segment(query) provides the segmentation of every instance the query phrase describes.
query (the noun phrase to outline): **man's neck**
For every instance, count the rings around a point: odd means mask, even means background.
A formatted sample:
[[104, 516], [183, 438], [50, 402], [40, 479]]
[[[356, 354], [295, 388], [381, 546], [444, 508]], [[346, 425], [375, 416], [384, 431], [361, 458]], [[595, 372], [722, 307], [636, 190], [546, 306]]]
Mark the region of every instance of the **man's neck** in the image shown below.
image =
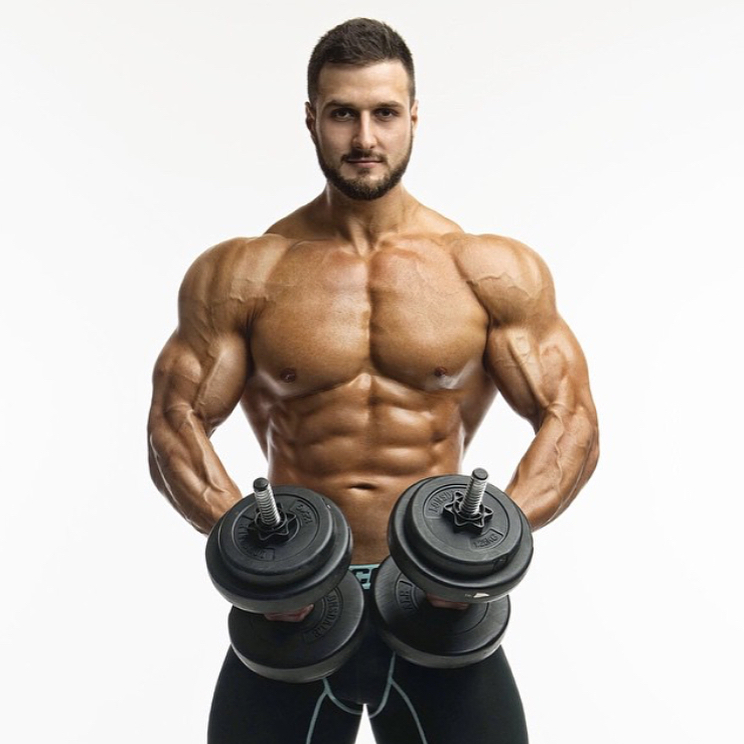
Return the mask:
[[341, 238], [348, 241], [360, 251], [372, 250], [383, 237], [409, 229], [414, 212], [421, 205], [399, 184], [381, 198], [367, 201], [351, 199], [343, 194], [329, 183], [323, 192], [313, 203], [319, 219]]

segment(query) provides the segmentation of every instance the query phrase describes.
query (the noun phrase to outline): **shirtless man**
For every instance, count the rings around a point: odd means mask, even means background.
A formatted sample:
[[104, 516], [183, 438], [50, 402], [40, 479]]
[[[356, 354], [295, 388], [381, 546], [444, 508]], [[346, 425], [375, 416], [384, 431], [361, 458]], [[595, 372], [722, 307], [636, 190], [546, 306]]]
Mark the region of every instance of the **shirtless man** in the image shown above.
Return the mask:
[[[340, 506], [354, 531], [354, 565], [373, 566], [387, 557], [386, 527], [391, 507], [407, 486], [424, 477], [462, 471], [462, 456], [498, 391], [537, 433], [506, 489], [537, 530], [565, 510], [594, 471], [598, 455], [598, 429], [583, 352], [556, 310], [552, 280], [542, 260], [521, 242], [493, 235], [473, 236], [413, 198], [401, 185], [418, 120], [413, 64], [405, 42], [385, 24], [356, 18], [328, 32], [317, 45], [309, 62], [306, 122], [327, 184], [320, 196], [270, 227], [262, 237], [233, 239], [207, 250], [189, 269], [179, 294], [179, 324], [157, 361], [149, 429], [150, 468], [156, 485], [187, 521], [204, 534], [242, 495], [209, 443], [212, 432], [240, 402], [268, 460], [268, 477], [275, 484], [298, 484], [326, 495]], [[352, 742], [365, 703], [378, 742], [526, 742], [522, 706], [502, 650], [481, 663], [459, 670], [426, 670], [399, 659], [372, 637], [355, 658], [327, 680], [304, 684], [279, 683], [256, 676], [229, 652], [216, 690], [210, 722], [210, 743]], [[307, 610], [278, 620], [301, 620]]]

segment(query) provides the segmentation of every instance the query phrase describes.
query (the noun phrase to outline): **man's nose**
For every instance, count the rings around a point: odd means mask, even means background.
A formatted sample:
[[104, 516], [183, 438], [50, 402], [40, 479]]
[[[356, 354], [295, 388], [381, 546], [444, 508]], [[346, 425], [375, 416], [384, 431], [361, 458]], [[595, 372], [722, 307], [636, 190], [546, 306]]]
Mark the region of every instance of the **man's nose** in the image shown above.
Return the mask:
[[353, 145], [358, 148], [364, 150], [371, 150], [376, 143], [376, 139], [373, 122], [371, 117], [368, 113], [364, 112], [358, 117], [356, 130], [354, 134]]

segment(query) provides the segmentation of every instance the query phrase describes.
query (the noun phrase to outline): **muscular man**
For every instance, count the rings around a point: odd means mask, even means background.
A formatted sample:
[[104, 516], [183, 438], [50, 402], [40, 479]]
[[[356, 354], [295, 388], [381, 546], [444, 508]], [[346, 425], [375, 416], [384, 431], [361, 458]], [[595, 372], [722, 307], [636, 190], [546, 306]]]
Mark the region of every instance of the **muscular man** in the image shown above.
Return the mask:
[[[298, 484], [328, 496], [340, 506], [353, 529], [355, 565], [372, 567], [387, 557], [386, 526], [392, 505], [409, 484], [428, 476], [460, 472], [463, 454], [497, 393], [533, 425], [536, 435], [506, 489], [537, 530], [566, 509], [594, 470], [598, 455], [598, 429], [582, 350], [556, 309], [552, 281], [544, 262], [524, 244], [496, 235], [473, 236], [413, 198], [402, 185], [418, 120], [413, 63], [406, 44], [392, 29], [376, 21], [356, 19], [329, 31], [316, 46], [309, 63], [306, 123], [327, 183], [319, 197], [273, 225], [262, 237], [233, 239], [207, 250], [189, 269], [179, 295], [179, 324], [156, 363], [149, 433], [151, 468], [156, 486], [194, 527], [204, 533], [243, 495], [210, 445], [210, 435], [240, 402], [267, 458], [269, 479], [276, 484]], [[326, 680], [305, 684], [278, 683], [254, 675], [229, 652], [216, 690], [210, 722], [211, 743], [352, 742], [365, 703], [378, 742], [524, 742], [526, 731], [520, 700], [502, 650], [474, 666], [456, 670], [422, 669], [397, 658], [375, 636], [346, 666]], [[278, 620], [301, 620], [307, 609]]]

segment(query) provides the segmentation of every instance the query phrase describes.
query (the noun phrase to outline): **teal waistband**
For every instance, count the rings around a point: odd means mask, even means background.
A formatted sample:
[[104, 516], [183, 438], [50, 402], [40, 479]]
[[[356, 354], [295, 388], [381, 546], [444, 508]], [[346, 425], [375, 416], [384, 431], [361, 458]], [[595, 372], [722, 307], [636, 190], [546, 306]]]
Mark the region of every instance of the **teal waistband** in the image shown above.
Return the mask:
[[371, 581], [375, 571], [376, 571], [380, 564], [363, 564], [361, 565], [351, 565], [349, 569], [353, 575], [357, 578], [363, 589], [367, 590], [371, 588]]

